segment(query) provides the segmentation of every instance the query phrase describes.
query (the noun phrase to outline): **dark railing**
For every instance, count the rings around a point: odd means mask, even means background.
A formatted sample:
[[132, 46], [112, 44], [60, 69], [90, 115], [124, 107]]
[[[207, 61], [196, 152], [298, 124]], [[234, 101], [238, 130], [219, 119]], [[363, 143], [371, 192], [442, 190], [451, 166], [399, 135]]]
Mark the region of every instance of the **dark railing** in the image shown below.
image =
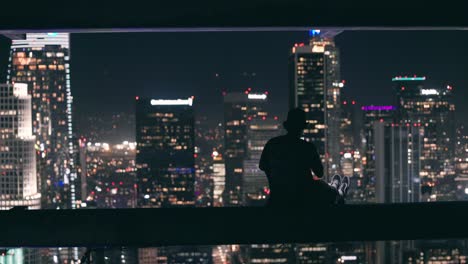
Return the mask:
[[69, 210], [23, 210], [0, 211], [0, 225], [2, 229], [0, 240], [0, 247], [45, 247], [68, 246], [106, 247], [121, 246], [141, 247], [152, 246], [193, 245], [283, 243], [397, 240], [442, 239], [468, 238], [467, 218], [468, 214], [468, 202], [438, 202], [434, 203], [348, 205], [325, 208], [292, 208], [280, 210], [273, 210], [265, 208], [213, 208], [155, 209], [91, 209]]

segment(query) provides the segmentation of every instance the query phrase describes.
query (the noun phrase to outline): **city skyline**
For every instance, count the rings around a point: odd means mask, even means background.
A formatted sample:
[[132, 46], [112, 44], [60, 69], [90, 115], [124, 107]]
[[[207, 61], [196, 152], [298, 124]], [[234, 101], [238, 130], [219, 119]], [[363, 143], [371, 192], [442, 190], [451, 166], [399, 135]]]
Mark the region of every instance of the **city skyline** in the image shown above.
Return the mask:
[[[213, 110], [223, 106], [219, 101], [222, 88], [245, 90], [248, 86], [271, 91], [270, 99], [277, 107], [278, 115], [284, 115], [288, 104], [282, 100], [287, 94], [288, 79], [286, 62], [291, 48], [295, 43], [308, 42], [308, 32], [261, 32], [169, 33], [71, 34], [73, 74], [73, 88], [75, 108], [78, 116], [92, 114], [97, 112], [108, 115], [112, 112], [132, 112], [131, 99], [136, 95], [160, 98], [165, 97], [182, 97], [195, 95], [199, 103], [197, 113], [208, 114], [214, 121], [222, 121], [222, 115]], [[428, 82], [434, 87], [441, 87], [448, 84], [454, 87], [457, 116], [462, 116], [468, 113], [468, 105], [464, 104], [462, 98], [468, 96], [468, 81], [463, 74], [463, 63], [468, 60], [468, 53], [462, 44], [468, 42], [468, 34], [462, 31], [344, 31], [336, 37], [337, 46], [342, 52], [341, 72], [346, 84], [344, 92], [363, 104], [389, 104], [392, 93], [391, 77], [414, 74], [428, 76]], [[6, 65], [8, 60], [9, 42], [3, 36], [0, 40], [0, 81], [6, 79]], [[104, 97], [109, 98], [104, 108], [99, 99]], [[149, 50], [139, 55], [136, 50]], [[99, 96], [89, 96], [91, 91]], [[232, 83], [228, 88], [226, 83]], [[89, 122], [83, 125], [89, 127]]]

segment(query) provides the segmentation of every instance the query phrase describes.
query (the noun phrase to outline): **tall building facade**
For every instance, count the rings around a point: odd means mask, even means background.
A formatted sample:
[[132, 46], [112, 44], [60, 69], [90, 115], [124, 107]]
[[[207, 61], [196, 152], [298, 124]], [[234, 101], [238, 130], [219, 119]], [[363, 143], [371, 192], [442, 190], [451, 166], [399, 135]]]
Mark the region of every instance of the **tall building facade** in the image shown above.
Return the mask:
[[362, 193], [364, 202], [376, 202], [375, 192], [376, 182], [376, 160], [375, 137], [374, 123], [393, 123], [396, 115], [396, 107], [392, 105], [367, 105], [361, 107], [363, 119], [363, 132], [362, 145], [363, 157], [362, 161], [363, 165], [363, 184]]
[[340, 152], [347, 152], [355, 150], [360, 148], [361, 144], [360, 139], [361, 139], [362, 121], [361, 113], [358, 105], [355, 100], [343, 100], [342, 103], [341, 113], [340, 128]]
[[38, 171], [42, 196], [42, 207], [46, 209], [52, 209], [75, 208], [75, 182], [76, 178], [75, 165], [75, 153], [73, 139], [72, 106], [73, 98], [71, 94], [70, 75], [70, 50], [68, 33], [27, 33], [24, 39], [13, 39], [10, 54], [7, 78], [7, 83], [25, 83], [28, 87], [28, 92], [32, 97], [32, 127], [36, 140]]
[[[374, 125], [375, 164], [376, 182], [375, 186], [376, 192], [376, 201], [379, 203], [408, 203], [419, 202], [421, 198], [420, 174], [422, 161], [421, 156], [423, 148], [424, 127], [419, 123], [407, 123], [403, 122], [395, 123], [376, 122]], [[377, 263], [403, 263], [405, 253], [414, 250], [414, 241], [378, 241], [376, 244], [376, 253]]]
[[363, 170], [363, 160], [362, 135], [363, 127], [362, 123], [363, 119], [361, 115], [361, 110], [356, 100], [349, 99], [342, 101], [340, 128], [340, 167], [342, 175], [350, 177], [350, 186], [347, 198], [348, 203], [362, 203], [368, 202], [367, 178], [364, 177]]
[[8, 210], [15, 206], [26, 206], [30, 209], [40, 209], [40, 194], [38, 190], [38, 185], [36, 171], [36, 155], [34, 146], [35, 138], [32, 133], [31, 100], [31, 96], [27, 92], [27, 84], [17, 83], [14, 85], [0, 85], [0, 181], [0, 210]]
[[304, 139], [315, 144], [325, 166], [329, 174], [340, 172], [339, 164], [340, 156], [340, 147], [341, 89], [344, 85], [340, 78], [340, 70], [339, 49], [335, 46], [334, 37], [338, 32], [321, 32], [318, 30], [310, 30], [311, 39], [309, 45], [297, 44], [292, 48], [289, 65], [290, 72], [289, 105], [290, 108], [301, 107], [306, 113], [308, 127], [304, 131]]
[[[169, 100], [161, 99], [146, 99], [137, 97], [136, 104], [136, 134], [137, 146], [136, 157], [138, 193], [137, 200], [138, 207], [150, 207], [154, 208], [169, 207], [195, 207], [195, 199], [195, 122], [193, 104], [193, 98]], [[165, 247], [163, 248], [145, 248], [138, 250], [139, 263], [166, 263], [170, 264], [183, 263], [211, 263], [211, 247]]]
[[403, 124], [378, 122], [374, 123], [375, 143], [376, 184], [376, 200], [380, 203], [411, 203], [420, 201], [420, 182], [421, 160], [424, 132], [424, 128], [418, 123], [409, 123]]
[[224, 203], [223, 202], [223, 195], [225, 188], [226, 174], [224, 158], [222, 154], [217, 151], [213, 151], [212, 157], [213, 159], [213, 169], [212, 173], [213, 187], [213, 206], [216, 207], [222, 207]]
[[192, 107], [193, 97], [186, 99], [168, 100], [144, 99], [139, 97], [136, 101], [136, 129], [137, 149], [136, 158], [138, 189], [138, 197], [137, 202], [139, 207], [189, 207], [195, 204], [194, 190], [195, 180], [194, 112]]
[[456, 133], [456, 154], [455, 158], [456, 170], [456, 176], [455, 181], [457, 185], [457, 200], [468, 200], [468, 136], [466, 132], [467, 131], [464, 125], [458, 125]]
[[[455, 177], [455, 166], [454, 162], [455, 148], [455, 118], [454, 120], [455, 106], [451, 103], [452, 91], [452, 87], [448, 86], [441, 88], [428, 88], [426, 82], [426, 77], [412, 76], [414, 77], [400, 76], [392, 79], [395, 88], [398, 111], [398, 119], [407, 122], [414, 122], [421, 123], [424, 127], [424, 142], [421, 154], [422, 163], [421, 174], [424, 186], [433, 186], [437, 179]], [[442, 190], [443, 186], [434, 186], [433, 192], [436, 196], [435, 200], [455, 199], [455, 190]]]
[[243, 204], [249, 206], [261, 206], [265, 204], [268, 197], [269, 190], [269, 186], [267, 178], [264, 172], [259, 169], [259, 161], [264, 147], [269, 139], [278, 136], [281, 130], [277, 117], [261, 118], [257, 118], [249, 122], [247, 126], [247, 154], [243, 164], [243, 171], [244, 171], [242, 188], [243, 194]]
[[[38, 182], [36, 170], [36, 152], [34, 146], [35, 142], [35, 138], [32, 132], [31, 97], [27, 92], [27, 84], [19, 83], [12, 85], [8, 84], [0, 85], [0, 210], [8, 210], [16, 206], [24, 206], [30, 209], [41, 209], [41, 195], [38, 189]], [[38, 263], [39, 258], [38, 251], [33, 249], [21, 249], [17, 248], [8, 250], [0, 259], [9, 263]]]
[[250, 121], [259, 118], [267, 117], [268, 113], [263, 110], [268, 98], [266, 93], [260, 94], [252, 93], [250, 88], [243, 93], [228, 93], [224, 95], [224, 120], [225, 136], [224, 155], [226, 175], [225, 187], [223, 195], [224, 206], [238, 206], [242, 205], [242, 190], [244, 171], [243, 167], [247, 154], [247, 135], [248, 125]]

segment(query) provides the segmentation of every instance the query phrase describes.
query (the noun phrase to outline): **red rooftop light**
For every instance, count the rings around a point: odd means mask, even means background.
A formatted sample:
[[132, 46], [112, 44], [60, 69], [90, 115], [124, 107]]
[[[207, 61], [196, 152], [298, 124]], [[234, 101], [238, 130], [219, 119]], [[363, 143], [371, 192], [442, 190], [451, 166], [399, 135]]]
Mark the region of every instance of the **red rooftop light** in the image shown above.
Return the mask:
[[352, 103], [354, 106], [356, 102], [353, 100]]
[[139, 100], [139, 96], [136, 96], [135, 99], [138, 100]]

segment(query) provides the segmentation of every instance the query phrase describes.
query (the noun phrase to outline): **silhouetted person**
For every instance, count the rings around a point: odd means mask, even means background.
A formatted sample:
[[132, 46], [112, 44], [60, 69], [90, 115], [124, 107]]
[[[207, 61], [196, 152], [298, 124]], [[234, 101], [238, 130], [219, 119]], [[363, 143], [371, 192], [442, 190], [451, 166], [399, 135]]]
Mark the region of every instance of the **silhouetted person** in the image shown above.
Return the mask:
[[301, 139], [302, 133], [306, 126], [306, 117], [305, 113], [302, 109], [296, 108], [288, 112], [287, 120], [283, 123], [284, 127], [288, 131], [286, 135], [273, 138], [268, 141], [263, 150], [260, 161], [259, 168], [266, 173], [270, 187], [270, 197], [268, 203], [269, 206], [279, 207], [294, 206], [307, 206], [313, 204], [320, 204], [322, 205], [335, 203], [338, 193], [325, 182], [321, 180], [314, 180], [313, 174], [319, 178], [323, 178], [324, 170], [318, 153], [314, 144]]

